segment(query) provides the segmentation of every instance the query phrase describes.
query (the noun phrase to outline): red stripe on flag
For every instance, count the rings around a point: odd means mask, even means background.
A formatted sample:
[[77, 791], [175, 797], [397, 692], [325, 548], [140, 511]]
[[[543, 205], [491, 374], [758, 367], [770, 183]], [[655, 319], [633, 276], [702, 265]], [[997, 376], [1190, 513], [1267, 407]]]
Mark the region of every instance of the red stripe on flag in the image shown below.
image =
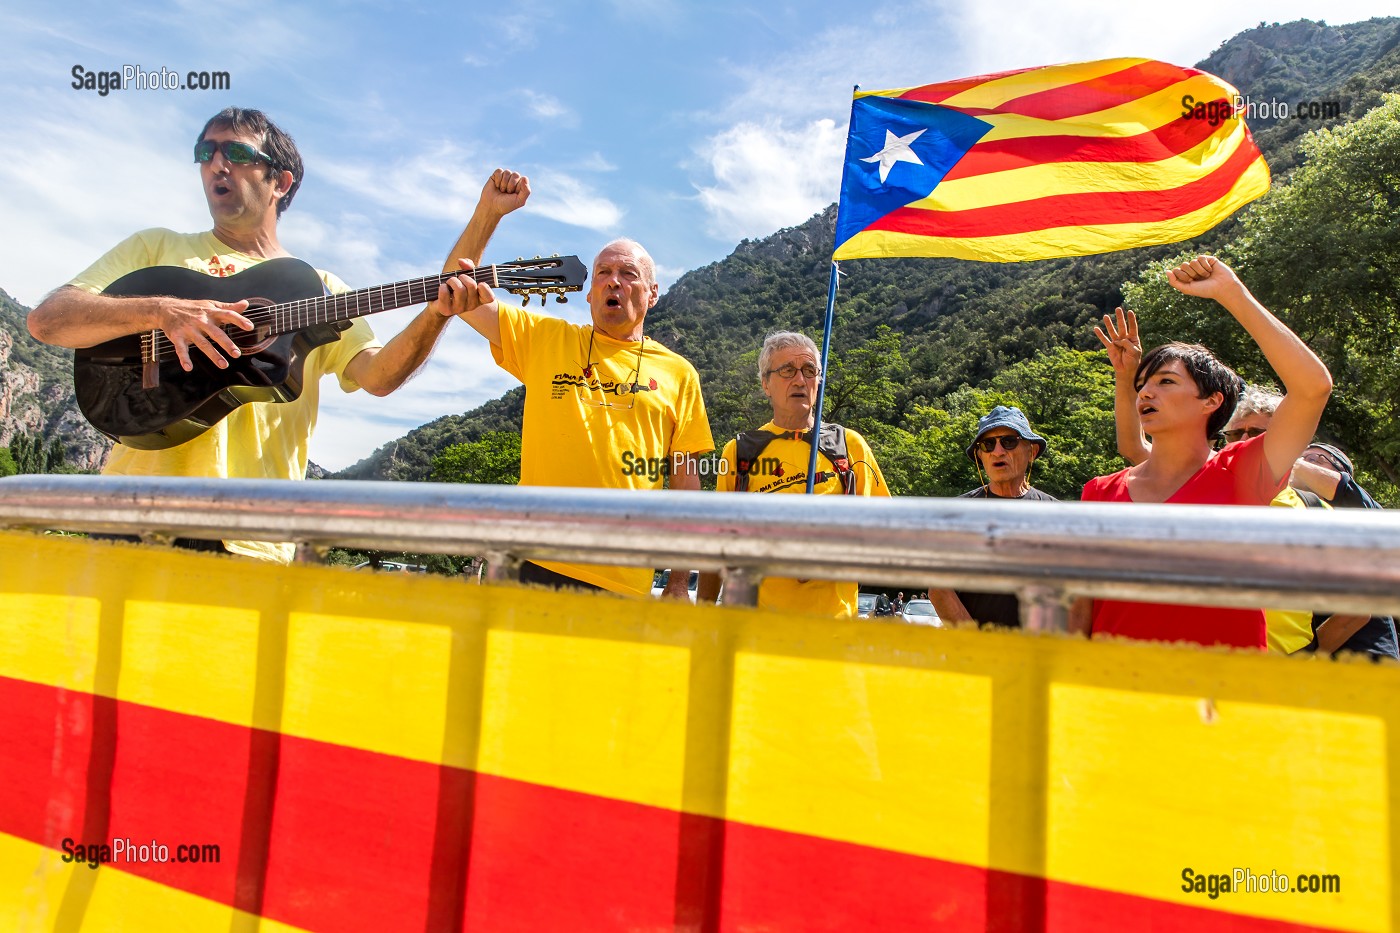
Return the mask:
[[683, 813], [486, 775], [478, 775], [477, 820], [472, 839], [472, 864], [466, 901], [467, 928], [498, 931], [672, 929], [677, 914], [687, 906], [676, 904]]
[[[309, 929], [338, 931], [589, 930], [697, 928], [838, 930], [939, 929], [1109, 931], [1152, 928], [1241, 933], [1320, 930], [1187, 905], [1174, 904], [811, 836], [733, 823], [241, 727], [0, 677], [0, 774], [0, 831], [57, 849], [94, 807], [111, 806], [111, 834], [140, 841], [219, 843], [219, 865], [120, 865], [117, 869], [231, 905], [250, 884], [259, 891], [262, 916]], [[268, 820], [260, 787], [271, 778], [277, 791], [267, 832], [243, 825], [244, 818]], [[710, 895], [691, 876], [702, 868], [715, 874]], [[84, 806], [68, 806], [77, 791]], [[106, 704], [111, 716], [91, 715]]]
[[945, 175], [944, 182], [1039, 164], [1074, 162], [1149, 163], [1179, 155], [1196, 147], [1220, 130], [1220, 125], [1213, 126], [1206, 120], [1183, 117], [1155, 129], [1135, 136], [1114, 138], [1057, 135], [1013, 138], [978, 143]]
[[1153, 222], [1167, 220], [1198, 210], [1223, 198], [1243, 174], [1260, 156], [1252, 146], [1241, 146], [1226, 163], [1206, 177], [1172, 189], [1157, 191], [1134, 191], [1064, 194], [1000, 205], [949, 212], [902, 207], [868, 225], [867, 230], [905, 233], [926, 236], [971, 238], [1025, 233], [1050, 228]]
[[1158, 92], [1200, 72], [1155, 61], [1147, 61], [1118, 71], [1083, 81], [1047, 89], [1009, 100], [995, 108], [996, 112], [1009, 113], [1047, 120], [1059, 120], [1098, 112], [1120, 106]]
[[1033, 67], [992, 74], [982, 75], [912, 88], [899, 95], [897, 99], [902, 99], [938, 103], [969, 89], [988, 82], [1039, 69]]

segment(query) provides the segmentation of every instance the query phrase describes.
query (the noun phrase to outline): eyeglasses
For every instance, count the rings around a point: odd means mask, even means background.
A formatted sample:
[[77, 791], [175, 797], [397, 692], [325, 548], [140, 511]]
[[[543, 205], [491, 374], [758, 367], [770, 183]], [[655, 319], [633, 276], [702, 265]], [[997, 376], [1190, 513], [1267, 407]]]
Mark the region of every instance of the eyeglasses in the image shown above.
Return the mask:
[[986, 438], [980, 438], [974, 442], [974, 446], [987, 453], [993, 452], [999, 442], [1005, 451], [1014, 451], [1024, 439], [1017, 435], [997, 436]]
[[1248, 428], [1222, 431], [1222, 435], [1227, 443], [1235, 443], [1247, 437], [1254, 438], [1266, 432], [1266, 428], [1253, 427]]
[[271, 157], [245, 142], [227, 140], [222, 142], [204, 138], [194, 146], [194, 162], [199, 163], [206, 163], [211, 161], [215, 152], [221, 152], [227, 161], [233, 164], [249, 164], [259, 161], [271, 163]]
[[775, 374], [784, 379], [792, 379], [800, 371], [804, 377], [809, 380], [815, 379], [819, 374], [819, 370], [813, 363], [804, 363], [800, 367], [792, 363], [788, 363], [783, 366], [765, 371], [765, 378]]
[[584, 404], [592, 407], [622, 410], [631, 410], [634, 406], [639, 387], [639, 375], [646, 339], [644, 335], [639, 346], [636, 366], [628, 374], [625, 380], [614, 385], [611, 389], [617, 396], [627, 396], [627, 404], [609, 401], [607, 395], [608, 389], [604, 388], [600, 381], [599, 388], [603, 395], [601, 401], [593, 397], [592, 392], [587, 383], [594, 375], [595, 370], [592, 358], [595, 330], [590, 335], [585, 365], [583, 369], [583, 380], [576, 385], [578, 398]]

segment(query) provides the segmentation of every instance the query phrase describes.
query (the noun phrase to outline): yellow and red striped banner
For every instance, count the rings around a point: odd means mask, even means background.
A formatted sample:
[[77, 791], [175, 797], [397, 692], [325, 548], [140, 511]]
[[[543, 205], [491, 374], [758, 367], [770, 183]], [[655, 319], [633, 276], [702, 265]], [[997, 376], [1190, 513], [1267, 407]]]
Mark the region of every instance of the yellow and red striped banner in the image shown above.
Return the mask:
[[1015, 261], [1082, 255], [1179, 241], [1203, 233], [1270, 188], [1269, 170], [1235, 105], [1240, 98], [1233, 86], [1208, 73], [1142, 58], [1122, 58], [1022, 70], [909, 88], [855, 93], [833, 256], [836, 260], [896, 256], [944, 256], [989, 261]]
[[[760, 930], [1393, 930], [1400, 907], [1392, 862], [1400, 829], [1400, 666], [1343, 663], [815, 618], [491, 587], [450, 580], [295, 567], [50, 537], [0, 533], [0, 929], [29, 931]], [[1234, 872], [1338, 879], [1332, 892], [1197, 892], [1184, 879]], [[138, 847], [218, 846], [218, 861], [64, 861], [72, 847], [116, 840]]]

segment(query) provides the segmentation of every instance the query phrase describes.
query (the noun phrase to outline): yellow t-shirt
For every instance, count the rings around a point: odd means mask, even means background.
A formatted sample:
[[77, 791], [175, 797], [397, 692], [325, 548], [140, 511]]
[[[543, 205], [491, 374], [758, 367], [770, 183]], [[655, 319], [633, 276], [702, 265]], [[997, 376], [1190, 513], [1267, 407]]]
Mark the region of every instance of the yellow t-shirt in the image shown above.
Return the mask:
[[[1305, 610], [1265, 609], [1267, 649], [1278, 653], [1291, 654], [1307, 646], [1313, 640], [1313, 631], [1311, 626], [1312, 612]], [[1306, 504], [1293, 488], [1285, 487], [1269, 504], [1278, 507], [1307, 508]]]
[[[762, 608], [838, 617], [856, 616], [858, 583], [821, 580], [802, 580], [774, 577], [764, 579], [759, 586], [758, 605]], [[749, 478], [748, 492], [805, 494], [811, 447], [809, 443], [789, 436], [773, 440], [762, 451]], [[855, 495], [889, 497], [889, 491], [873, 453], [862, 435], [847, 428], [846, 433], [848, 458], [855, 478]], [[717, 469], [717, 491], [735, 492], [737, 438], [726, 443]], [[828, 458], [819, 452], [818, 473], [828, 475], [814, 486], [814, 494], [839, 495], [843, 492], [841, 482]], [[760, 429], [776, 435], [791, 434], [770, 421]]]
[[[317, 420], [320, 378], [328, 372], [338, 375], [342, 390], [353, 393], [360, 386], [343, 375], [345, 366], [362, 350], [380, 346], [368, 324], [360, 317], [336, 341], [315, 348], [304, 361], [302, 395], [286, 403], [251, 403], [242, 405], [195, 439], [168, 449], [146, 451], [115, 445], [103, 474], [231, 478], [304, 479], [306, 471], [309, 441]], [[226, 246], [210, 232], [182, 234], [163, 229], [149, 229], [128, 237], [67, 284], [97, 294], [117, 279], [137, 269], [159, 265], [184, 267], [216, 276], [234, 275], [263, 261]], [[226, 548], [235, 553], [285, 563], [293, 558], [294, 546], [288, 543], [225, 541]], [[334, 275], [317, 270], [329, 293], [339, 293], [351, 290]]]
[[[714, 449], [696, 369], [686, 360], [649, 337], [639, 341], [619, 341], [581, 325], [502, 303], [499, 307], [501, 346], [491, 345], [495, 362], [526, 385], [520, 485], [584, 488], [663, 489], [673, 454], [699, 454]], [[653, 569], [541, 562], [545, 568], [617, 593], [650, 596]]]

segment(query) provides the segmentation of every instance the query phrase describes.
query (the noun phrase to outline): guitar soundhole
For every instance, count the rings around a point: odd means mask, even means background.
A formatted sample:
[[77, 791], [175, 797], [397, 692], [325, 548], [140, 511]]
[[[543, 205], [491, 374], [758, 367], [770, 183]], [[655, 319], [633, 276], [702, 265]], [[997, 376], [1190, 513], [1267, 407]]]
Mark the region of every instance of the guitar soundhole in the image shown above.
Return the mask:
[[260, 352], [270, 346], [275, 338], [274, 325], [276, 321], [272, 312], [263, 311], [274, 303], [265, 298], [249, 298], [249, 309], [243, 313], [255, 326], [252, 331], [244, 331], [236, 327], [230, 326], [225, 327], [245, 356]]

